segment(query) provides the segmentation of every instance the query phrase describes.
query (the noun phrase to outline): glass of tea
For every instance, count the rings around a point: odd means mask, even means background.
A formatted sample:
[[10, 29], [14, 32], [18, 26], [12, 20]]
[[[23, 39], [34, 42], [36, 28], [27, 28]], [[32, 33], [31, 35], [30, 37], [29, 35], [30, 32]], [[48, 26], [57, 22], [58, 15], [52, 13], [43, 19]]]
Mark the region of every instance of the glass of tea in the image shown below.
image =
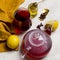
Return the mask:
[[23, 39], [21, 47], [21, 53], [23, 54], [22, 57], [25, 58], [25, 57], [29, 60], [38, 60], [44, 58], [49, 52], [52, 46], [52, 42], [50, 36], [46, 33], [43, 31], [39, 29], [36, 29], [32, 30], [26, 33]]

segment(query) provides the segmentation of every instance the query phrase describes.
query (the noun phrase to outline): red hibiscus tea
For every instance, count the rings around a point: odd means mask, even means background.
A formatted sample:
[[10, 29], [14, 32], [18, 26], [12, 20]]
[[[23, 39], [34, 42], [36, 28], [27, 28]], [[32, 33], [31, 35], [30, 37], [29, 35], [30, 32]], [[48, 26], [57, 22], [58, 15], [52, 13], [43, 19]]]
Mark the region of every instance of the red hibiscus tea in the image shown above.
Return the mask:
[[51, 39], [48, 34], [43, 31], [39, 29], [36, 29], [32, 30], [28, 32], [27, 31], [27, 35], [26, 33], [23, 39], [21, 47], [22, 51], [23, 54], [24, 52], [25, 57], [26, 57], [30, 60], [38, 60], [45, 57], [49, 52], [52, 46], [52, 42]]

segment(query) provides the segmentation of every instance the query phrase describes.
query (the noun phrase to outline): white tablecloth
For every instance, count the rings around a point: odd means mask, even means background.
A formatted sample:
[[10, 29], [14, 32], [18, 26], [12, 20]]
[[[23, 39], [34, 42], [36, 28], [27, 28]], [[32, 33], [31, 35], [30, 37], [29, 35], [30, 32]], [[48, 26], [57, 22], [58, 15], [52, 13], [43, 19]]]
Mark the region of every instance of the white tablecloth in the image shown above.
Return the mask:
[[[54, 32], [51, 36], [53, 45], [52, 44], [52, 48], [50, 52], [47, 57], [42, 60], [60, 60], [60, 0], [47, 0], [43, 2], [44, 3], [39, 4], [38, 9], [38, 15], [33, 19], [32, 20], [32, 26], [29, 30], [36, 28], [37, 25], [40, 24], [40, 20], [39, 22], [38, 18], [40, 15], [42, 11], [42, 9], [47, 8], [50, 10], [50, 11], [46, 18], [42, 23], [44, 24], [49, 20], [58, 20], [59, 22], [59, 26], [55, 33]], [[20, 51], [14, 51], [10, 52], [0, 53], [0, 60], [22, 60], [21, 57], [20, 53], [18, 52]], [[35, 1], [39, 2], [41, 0], [25, 0], [25, 2], [19, 7], [23, 7], [27, 8], [28, 6], [31, 2], [35, 2]], [[22, 41], [22, 39], [24, 35], [25, 34], [23, 34], [19, 36], [21, 41]]]

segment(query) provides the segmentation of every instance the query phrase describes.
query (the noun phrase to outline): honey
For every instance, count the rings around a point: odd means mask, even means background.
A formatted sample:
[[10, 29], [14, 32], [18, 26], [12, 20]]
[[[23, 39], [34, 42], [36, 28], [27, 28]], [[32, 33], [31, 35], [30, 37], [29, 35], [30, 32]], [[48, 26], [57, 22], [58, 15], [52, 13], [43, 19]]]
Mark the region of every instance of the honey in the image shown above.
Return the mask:
[[37, 15], [38, 11], [38, 4], [46, 0], [40, 0], [42, 1], [31, 3], [29, 4], [28, 9], [30, 13], [30, 17], [33, 18]]
[[30, 13], [30, 17], [33, 18], [37, 15], [38, 10], [38, 6], [37, 2], [36, 2], [29, 4], [28, 9]]

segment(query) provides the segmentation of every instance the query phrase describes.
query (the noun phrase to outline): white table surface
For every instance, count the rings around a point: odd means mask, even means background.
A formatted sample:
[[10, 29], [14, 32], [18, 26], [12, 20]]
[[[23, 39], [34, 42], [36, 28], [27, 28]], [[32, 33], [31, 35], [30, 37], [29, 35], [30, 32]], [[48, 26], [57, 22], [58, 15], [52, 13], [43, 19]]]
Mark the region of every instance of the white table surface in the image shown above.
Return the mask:
[[[49, 20], [58, 20], [59, 22], [59, 26], [55, 33], [54, 32], [51, 36], [53, 45], [52, 44], [52, 48], [50, 52], [47, 57], [42, 60], [60, 60], [60, 0], [47, 0], [43, 2], [44, 3], [39, 4], [38, 9], [38, 15], [33, 19], [32, 20], [32, 27], [28, 30], [34, 29], [39, 23], [40, 25], [40, 21], [38, 19], [39, 15], [40, 16], [42, 9], [47, 8], [50, 10], [50, 11], [46, 18], [42, 23], [44, 24]], [[20, 55], [19, 51], [14, 51], [10, 52], [0, 53], [0, 60], [22, 60]], [[25, 2], [19, 7], [23, 7], [27, 8], [29, 3], [37, 1], [38, 2], [41, 0], [25, 0]], [[21, 41], [22, 41], [22, 39], [24, 35], [25, 34], [19, 36]]]

